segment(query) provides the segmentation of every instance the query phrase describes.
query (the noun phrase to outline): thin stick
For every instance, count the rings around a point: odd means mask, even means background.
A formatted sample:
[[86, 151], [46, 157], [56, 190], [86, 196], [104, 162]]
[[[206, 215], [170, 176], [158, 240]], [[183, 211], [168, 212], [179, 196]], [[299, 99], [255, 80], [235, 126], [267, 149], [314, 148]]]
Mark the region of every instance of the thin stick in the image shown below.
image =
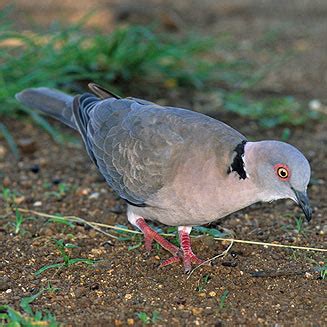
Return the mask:
[[220, 257], [225, 257], [228, 253], [232, 247], [234, 243], [234, 242], [233, 238], [231, 242], [229, 245], [226, 250], [225, 250], [221, 253], [207, 260], [206, 260], [194, 268], [188, 275], [187, 279], [191, 278], [190, 277], [193, 273], [196, 270], [200, 267]]
[[[39, 216], [49, 218], [60, 219], [64, 221], [67, 220], [74, 222], [79, 222], [89, 226], [94, 229], [102, 233], [107, 236], [111, 237], [112, 238], [118, 239], [119, 238], [115, 236], [104, 231], [97, 227], [98, 226], [104, 225], [93, 222], [89, 222], [79, 217], [73, 216], [68, 216], [62, 217], [54, 215], [43, 213], [37, 211], [26, 209], [18, 208], [18, 211], [22, 212], [29, 213]], [[112, 226], [110, 227], [115, 227], [116, 226]], [[105, 226], [108, 228], [111, 228], [109, 227]]]
[[[108, 234], [99, 228], [97, 229], [96, 227], [102, 227], [114, 230], [121, 231], [128, 233], [139, 234], [143, 234], [139, 231], [133, 230], [117, 226], [110, 225], [94, 222], [89, 222], [79, 217], [73, 216], [64, 216], [62, 217], [54, 215], [44, 213], [32, 210], [20, 208], [16, 208], [21, 212], [30, 213], [38, 216], [66, 220], [86, 224], [102, 233]], [[269, 243], [254, 241], [234, 239], [235, 238], [219, 238], [215, 237], [214, 240], [232, 242], [245, 244], [265, 246], [266, 247], [273, 247], [288, 248], [302, 250], [322, 252], [327, 252], [327, 249], [301, 246], [287, 245], [275, 243]], [[170, 237], [175, 237], [175, 234], [169, 233], [163, 233], [160, 235]], [[116, 238], [114, 235], [109, 234], [108, 236]]]
[[255, 241], [241, 240], [236, 239], [220, 238], [214, 238], [215, 240], [224, 241], [228, 241], [232, 242], [233, 241], [237, 243], [249, 244], [254, 245], [258, 245], [274, 247], [288, 248], [302, 250], [314, 251], [323, 252], [327, 252], [327, 249], [319, 248], [308, 247], [300, 246], [286, 245], [275, 243], [268, 243]]
[[[136, 230], [132, 230], [125, 228], [117, 226], [109, 225], [101, 223], [87, 221], [82, 218], [75, 216], [64, 216], [62, 217], [54, 215], [44, 213], [32, 210], [20, 208], [17, 209], [21, 212], [29, 213], [42, 217], [59, 219], [72, 221], [74, 222], [78, 222], [86, 224], [95, 229], [94, 226], [103, 227], [110, 229], [121, 231], [134, 234], [144, 234], [141, 232]], [[175, 235], [176, 234], [168, 233], [163, 233], [159, 235], [170, 237], [174, 237]], [[102, 229], [101, 232], [103, 232]]]

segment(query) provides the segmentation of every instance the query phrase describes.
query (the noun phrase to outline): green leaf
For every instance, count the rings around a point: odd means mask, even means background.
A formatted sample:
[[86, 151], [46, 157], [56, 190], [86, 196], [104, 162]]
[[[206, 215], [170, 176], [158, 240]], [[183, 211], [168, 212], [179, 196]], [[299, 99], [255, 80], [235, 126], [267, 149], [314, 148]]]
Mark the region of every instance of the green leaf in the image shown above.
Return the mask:
[[[8, 306], [7, 305], [7, 310], [8, 316], [12, 322], [23, 323], [25, 323], [25, 320], [23, 316], [17, 311]], [[19, 324], [18, 326], [20, 326]]]
[[[115, 227], [116, 227], [128, 230], [129, 229], [128, 226], [120, 224], [116, 224]], [[126, 231], [120, 230], [115, 230], [115, 232], [120, 233], [126, 233]]]
[[147, 314], [146, 312], [138, 312], [137, 314], [136, 312], [136, 316], [143, 322], [141, 323], [148, 324], [150, 323], [150, 318]]
[[57, 263], [44, 266], [35, 272], [34, 275], [37, 276], [41, 275], [42, 273], [49, 269], [56, 268], [60, 268], [64, 266], [64, 265], [63, 261], [62, 263]]
[[40, 311], [36, 311], [34, 315], [34, 320], [39, 321], [37, 320], [42, 320], [42, 312]]
[[160, 314], [159, 312], [155, 310], [156, 311], [153, 311], [152, 315], [151, 322], [154, 324], [161, 320]]
[[140, 247], [143, 243], [141, 242], [139, 243], [138, 243], [134, 245], [128, 247], [128, 251], [130, 251]]
[[229, 294], [229, 291], [225, 290], [221, 296], [220, 298], [219, 309], [222, 310], [224, 308], [226, 300]]
[[28, 314], [32, 315], [33, 313], [32, 308], [31, 310], [30, 303], [31, 303], [44, 292], [44, 289], [42, 289], [37, 293], [28, 297], [25, 297], [21, 299], [20, 303], [20, 307]]

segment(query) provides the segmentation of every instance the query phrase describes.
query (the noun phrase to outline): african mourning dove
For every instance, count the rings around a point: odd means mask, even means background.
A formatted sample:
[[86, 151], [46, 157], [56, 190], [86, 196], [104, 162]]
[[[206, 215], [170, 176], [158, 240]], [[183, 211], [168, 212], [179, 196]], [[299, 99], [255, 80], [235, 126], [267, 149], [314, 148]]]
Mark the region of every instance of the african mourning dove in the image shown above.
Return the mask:
[[[25, 90], [15, 96], [21, 103], [41, 111], [59, 120], [80, 132], [88, 154], [108, 183], [128, 204], [127, 216], [130, 222], [144, 233], [146, 250], [151, 250], [153, 239], [171, 253], [173, 257], [163, 262], [161, 266], [182, 260], [186, 272], [190, 271], [191, 265], [204, 262], [193, 253], [189, 235], [193, 226], [209, 223], [259, 201], [270, 201], [286, 198], [294, 200], [302, 209], [307, 219], [311, 220], [312, 212], [306, 192], [310, 177], [310, 165], [301, 152], [289, 144], [277, 141], [250, 142], [241, 134], [224, 123], [197, 112], [173, 107], [164, 107], [147, 101], [134, 98], [121, 98], [95, 84], [89, 84], [90, 88], [95, 95], [87, 93], [74, 97], [56, 90], [40, 87]], [[181, 249], [170, 243], [146, 224], [145, 219], [159, 222], [166, 225], [178, 226], [178, 230]]]

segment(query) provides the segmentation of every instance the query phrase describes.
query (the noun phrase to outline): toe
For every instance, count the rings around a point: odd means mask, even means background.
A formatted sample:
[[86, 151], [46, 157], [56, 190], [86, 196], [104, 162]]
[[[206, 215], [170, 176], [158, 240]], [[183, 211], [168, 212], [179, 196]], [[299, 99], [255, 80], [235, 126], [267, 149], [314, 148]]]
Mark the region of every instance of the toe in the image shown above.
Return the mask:
[[168, 259], [162, 262], [159, 267], [161, 268], [172, 264], [180, 262], [181, 258], [178, 256], [175, 256], [171, 257]]

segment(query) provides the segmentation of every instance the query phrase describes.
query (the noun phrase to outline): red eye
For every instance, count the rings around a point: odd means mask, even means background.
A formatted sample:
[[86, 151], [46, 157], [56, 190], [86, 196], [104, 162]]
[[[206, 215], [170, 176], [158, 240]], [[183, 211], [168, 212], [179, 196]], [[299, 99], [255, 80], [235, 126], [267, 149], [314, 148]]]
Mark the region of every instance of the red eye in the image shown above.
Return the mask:
[[290, 176], [290, 172], [288, 166], [283, 164], [278, 164], [274, 166], [274, 168], [278, 177], [284, 181], [285, 181], [289, 180]]

